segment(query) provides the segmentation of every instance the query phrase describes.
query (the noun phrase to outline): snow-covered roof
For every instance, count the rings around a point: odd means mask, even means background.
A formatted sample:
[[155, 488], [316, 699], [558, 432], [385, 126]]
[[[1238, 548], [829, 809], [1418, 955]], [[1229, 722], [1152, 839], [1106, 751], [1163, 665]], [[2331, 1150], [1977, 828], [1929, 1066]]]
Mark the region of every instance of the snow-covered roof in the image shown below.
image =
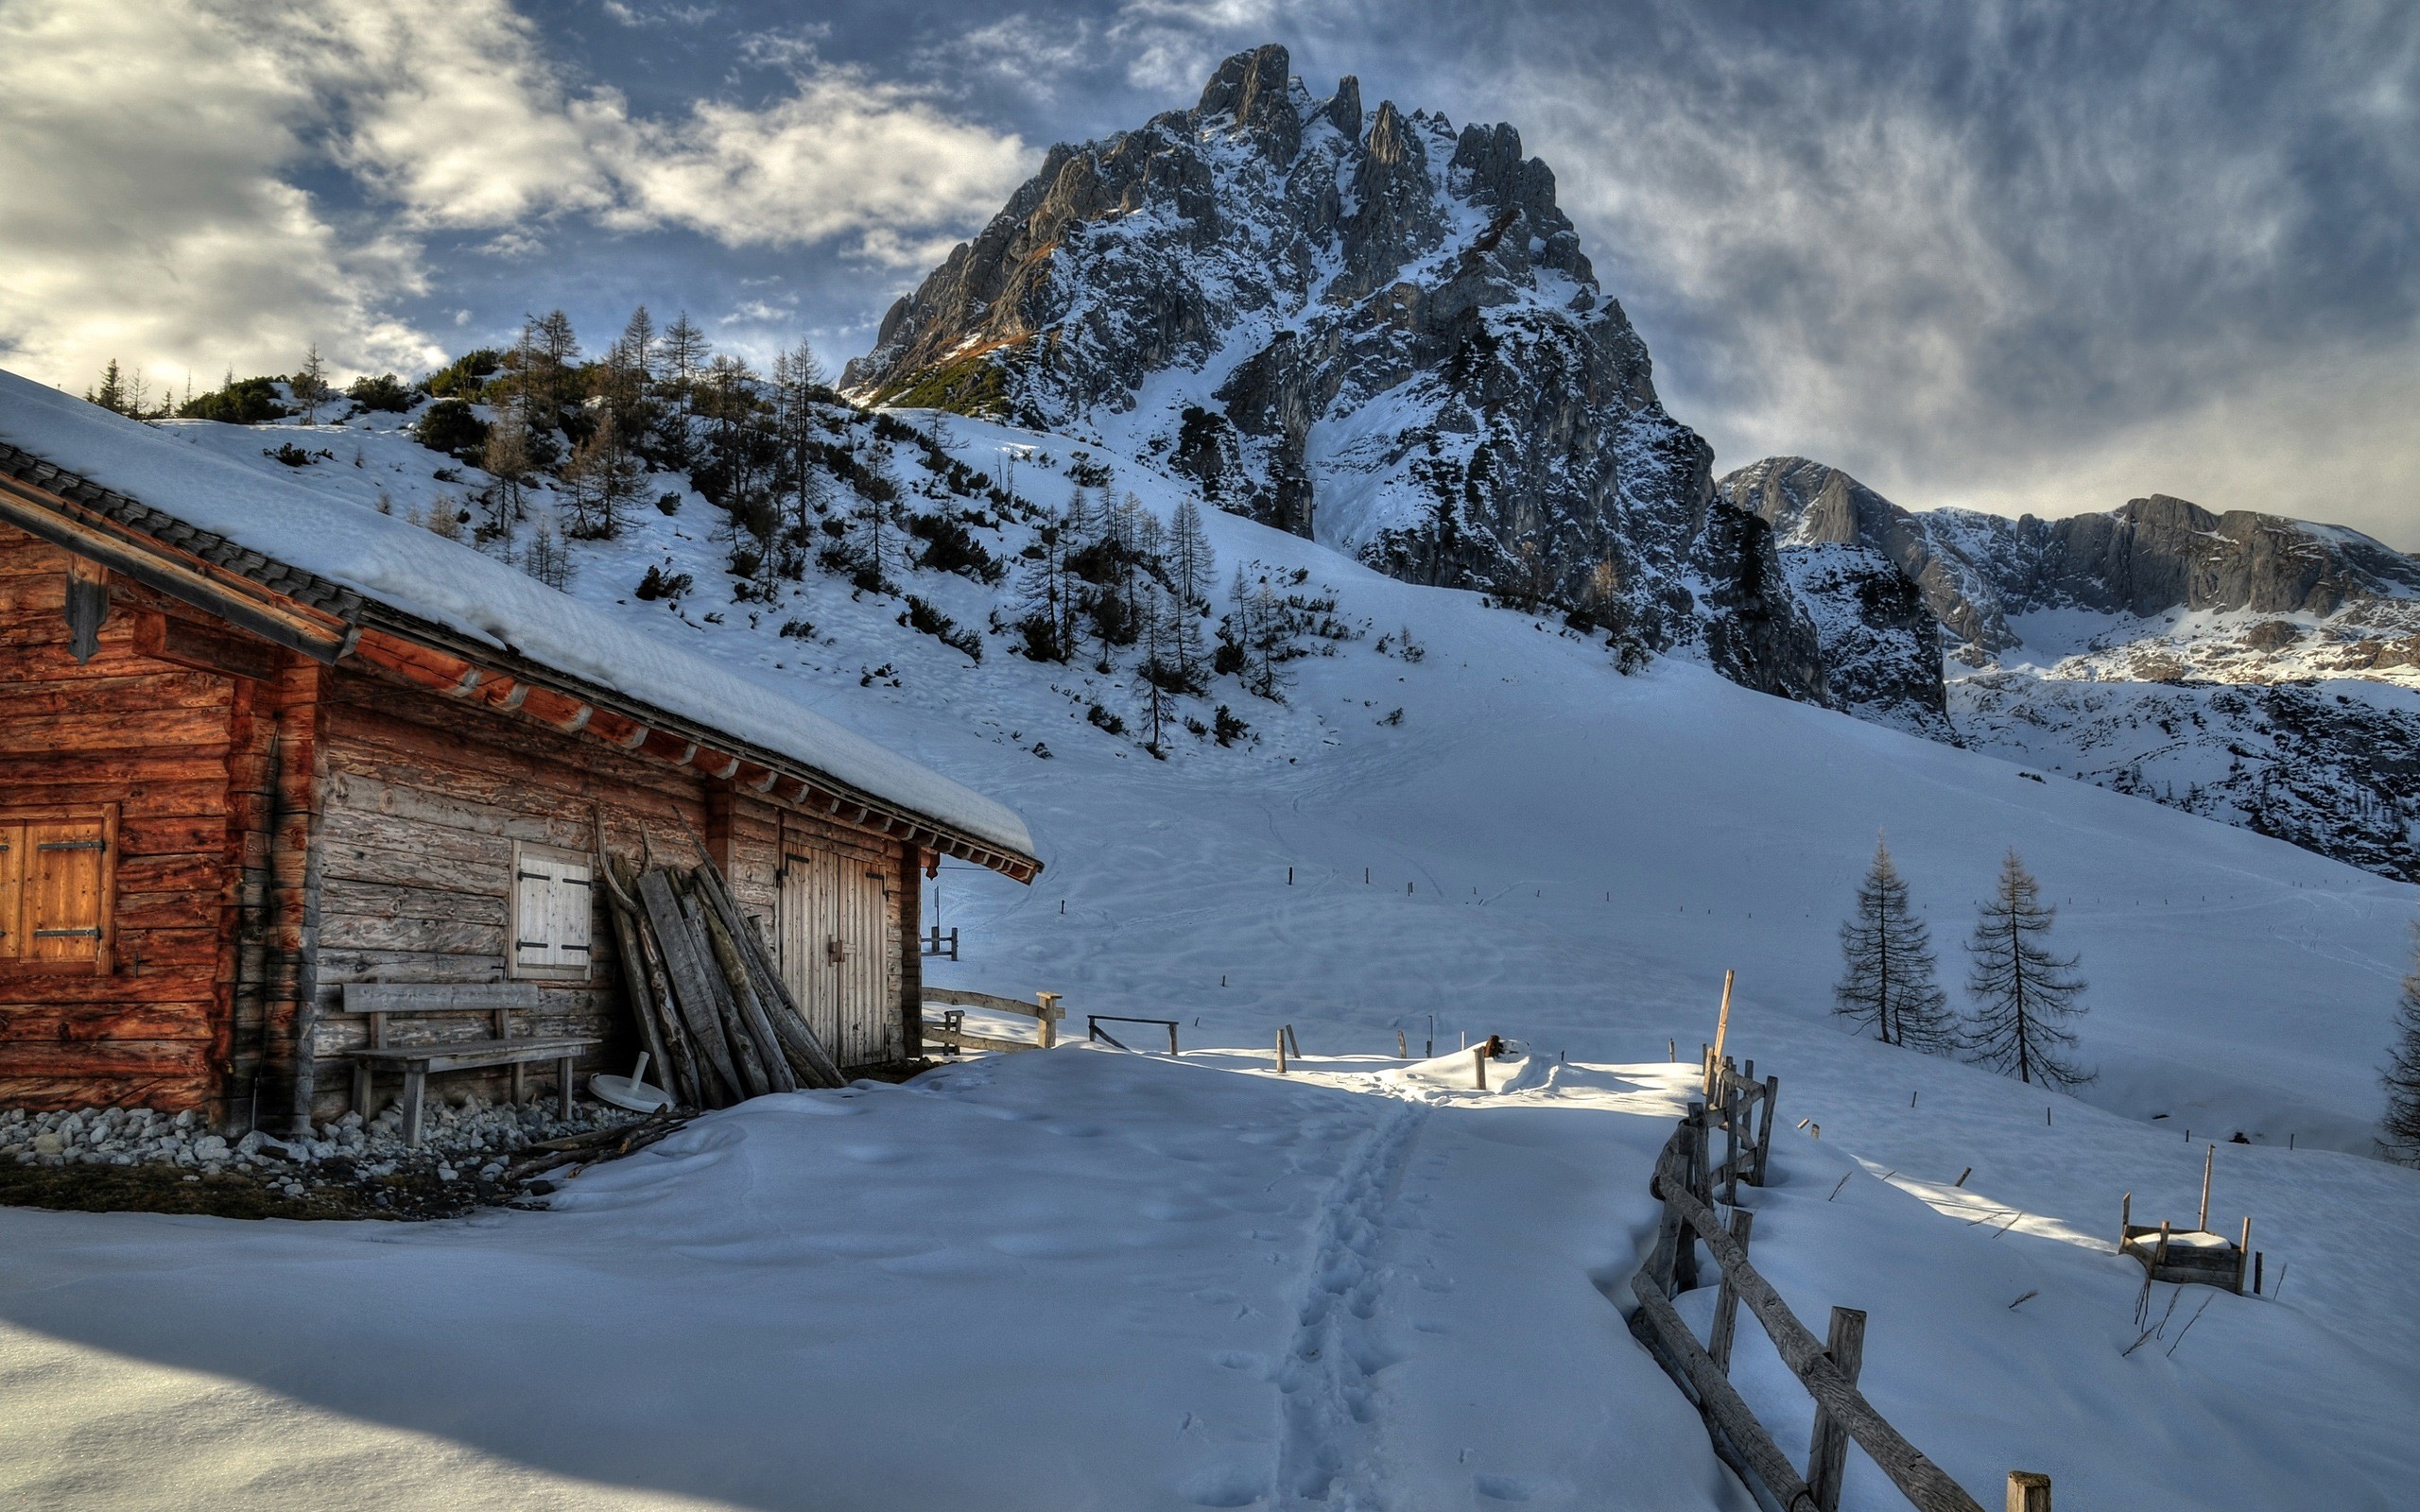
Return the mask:
[[799, 764], [867, 796], [1027, 859], [1034, 857], [1030, 832], [1016, 813], [809, 711], [783, 690], [695, 654], [555, 591], [472, 548], [408, 523], [333, 499], [302, 483], [258, 473], [14, 373], [0, 369], [0, 439], [89, 482], [299, 571], [358, 593], [366, 600]]

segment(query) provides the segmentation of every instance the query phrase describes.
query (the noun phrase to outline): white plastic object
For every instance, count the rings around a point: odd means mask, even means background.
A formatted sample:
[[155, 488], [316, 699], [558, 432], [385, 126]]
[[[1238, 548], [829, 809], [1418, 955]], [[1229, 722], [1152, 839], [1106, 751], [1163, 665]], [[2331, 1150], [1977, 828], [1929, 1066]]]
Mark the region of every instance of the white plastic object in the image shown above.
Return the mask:
[[634, 1112], [650, 1113], [671, 1107], [672, 1099], [665, 1090], [646, 1083], [643, 1078], [650, 1056], [643, 1051], [631, 1075], [627, 1077], [599, 1074], [592, 1076], [590, 1086], [591, 1093], [601, 1101]]

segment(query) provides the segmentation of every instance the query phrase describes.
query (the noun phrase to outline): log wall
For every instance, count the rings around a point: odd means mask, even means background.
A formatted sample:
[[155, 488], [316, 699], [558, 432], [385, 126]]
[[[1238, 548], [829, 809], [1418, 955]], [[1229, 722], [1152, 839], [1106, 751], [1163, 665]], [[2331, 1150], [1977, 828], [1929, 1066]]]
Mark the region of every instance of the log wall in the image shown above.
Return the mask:
[[120, 816], [110, 967], [0, 963], [0, 1104], [38, 1108], [122, 1105], [224, 1114], [223, 1093], [236, 1043], [234, 940], [241, 865], [248, 849], [265, 860], [257, 791], [238, 791], [236, 773], [256, 783], [264, 709], [274, 715], [275, 690], [252, 679], [195, 669], [144, 652], [138, 633], [176, 609], [128, 584], [116, 584], [96, 655], [80, 666], [70, 655], [64, 611], [67, 554], [0, 525], [0, 809], [118, 805]]
[[[42, 969], [0, 961], [0, 1106], [48, 1108], [119, 1104], [201, 1110], [223, 1127], [285, 1129], [302, 1103], [320, 1121], [342, 1111], [364, 1021], [342, 1011], [341, 987], [353, 983], [505, 980], [515, 840], [588, 853], [599, 821], [614, 853], [690, 865], [702, 837], [768, 940], [779, 943], [785, 861], [820, 852], [882, 874], [880, 1027], [860, 1062], [918, 1053], [917, 849], [640, 754], [420, 688], [352, 661], [329, 669], [120, 579], [96, 656], [80, 667], [70, 655], [64, 611], [67, 554], [0, 525], [0, 810], [117, 804], [120, 819], [110, 971]], [[583, 1069], [626, 1068], [637, 1051], [600, 896], [591, 975], [585, 982], [544, 981], [545, 1008], [521, 1017], [515, 1032], [586, 1035], [605, 1041]], [[297, 1065], [296, 1032], [307, 1003], [311, 1061]], [[444, 1079], [447, 1092], [480, 1085], [469, 1074]]]

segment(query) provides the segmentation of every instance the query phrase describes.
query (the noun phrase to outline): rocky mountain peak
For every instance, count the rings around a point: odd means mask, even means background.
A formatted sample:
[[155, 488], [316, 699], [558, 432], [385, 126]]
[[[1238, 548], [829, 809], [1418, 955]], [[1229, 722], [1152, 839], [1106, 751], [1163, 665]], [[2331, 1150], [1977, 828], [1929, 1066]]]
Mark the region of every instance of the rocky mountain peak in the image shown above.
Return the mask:
[[1345, 549], [1394, 575], [1552, 607], [1645, 647], [1691, 646], [1753, 687], [1827, 697], [1812, 628], [1783, 593], [1770, 529], [1717, 501], [1706, 444], [1661, 408], [1645, 344], [1598, 284], [1574, 226], [1556, 205], [1556, 178], [1509, 124], [1465, 126], [1386, 99], [1365, 113], [1358, 80], [1348, 77], [1322, 101], [1289, 76], [1286, 50], [1269, 45], [1226, 60], [1194, 105], [1098, 142], [1053, 147], [1035, 178], [886, 316], [878, 347], [843, 375], [854, 394], [879, 403], [955, 408], [1092, 438], [1189, 477], [1214, 504]]

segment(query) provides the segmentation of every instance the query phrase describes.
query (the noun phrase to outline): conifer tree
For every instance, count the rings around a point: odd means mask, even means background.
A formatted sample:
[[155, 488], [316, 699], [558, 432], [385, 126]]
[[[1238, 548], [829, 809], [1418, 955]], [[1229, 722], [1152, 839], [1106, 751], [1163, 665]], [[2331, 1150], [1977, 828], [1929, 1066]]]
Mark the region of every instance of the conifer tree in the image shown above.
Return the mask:
[[563, 476], [573, 503], [575, 520], [567, 534], [579, 539], [611, 539], [620, 534], [625, 513], [636, 496], [644, 477], [644, 469], [623, 441], [621, 429], [610, 405], [603, 409], [590, 437], [577, 448]]
[[803, 544], [812, 528], [813, 519], [829, 506], [829, 486], [817, 462], [817, 422], [814, 405], [824, 381], [821, 366], [808, 344], [803, 338], [794, 348], [777, 354], [773, 370], [774, 428], [780, 443], [782, 492], [792, 504], [792, 528], [795, 539]]
[[86, 402], [120, 415], [130, 415], [134, 412], [128, 396], [127, 387], [118, 361], [112, 358], [106, 364], [98, 388], [88, 388], [83, 396]]
[[1167, 641], [1170, 619], [1167, 592], [1158, 583], [1147, 580], [1140, 590], [1138, 639], [1142, 655], [1135, 676], [1135, 691], [1143, 705], [1144, 719], [1149, 732], [1145, 747], [1156, 757], [1163, 757], [1166, 729], [1179, 717], [1175, 697], [1182, 681]]
[[697, 379], [707, 360], [712, 347], [705, 335], [683, 311], [663, 332], [662, 350], [666, 379], [678, 387], [684, 389]]
[[316, 425], [319, 408], [327, 402], [332, 392], [325, 365], [315, 344], [308, 349], [305, 364], [288, 380], [294, 400], [302, 408], [306, 425]]
[[1858, 891], [1856, 913], [1841, 929], [1845, 972], [1835, 989], [1835, 1012], [1874, 1029], [1881, 1041], [1933, 1052], [1948, 1049], [1955, 1043], [1954, 1028], [1936, 977], [1936, 964], [1926, 923], [1910, 908], [1909, 889], [1880, 837], [1871, 866]]
[[1189, 496], [1181, 500], [1174, 511], [1167, 547], [1168, 583], [1182, 606], [1194, 609], [1206, 609], [1215, 574], [1215, 555], [1206, 535], [1200, 507]]
[[2406, 1164], [2420, 1165], [2420, 969], [2404, 978], [2395, 1018], [2395, 1040], [2382, 1076], [2388, 1095], [2384, 1129], [2389, 1155]]
[[1018, 623], [1026, 642], [1026, 654], [1032, 660], [1065, 662], [1071, 651], [1074, 623], [1073, 578], [1068, 567], [1068, 536], [1063, 516], [1046, 515], [1036, 528], [1032, 551], [1027, 555], [1018, 586], [1022, 613]]
[[2043, 939], [2055, 919], [2055, 908], [2040, 902], [2038, 885], [2013, 849], [2007, 855], [1992, 897], [1981, 902], [1974, 935], [1967, 947], [1971, 961], [1968, 988], [1976, 1005], [1962, 1038], [1973, 1061], [2026, 1082], [2065, 1090], [2091, 1081], [2094, 1074], [2066, 1058], [2077, 1039], [2066, 1024], [2087, 1011], [2078, 999], [2086, 985], [2075, 973], [2077, 959], [2053, 955]]
[[635, 307], [620, 339], [620, 346], [642, 389], [652, 384], [658, 335], [652, 318], [645, 304]]
[[487, 433], [480, 465], [497, 480], [486, 496], [491, 517], [479, 534], [491, 539], [508, 534], [512, 524], [526, 516], [525, 499], [527, 480], [534, 465], [527, 424], [517, 405], [502, 406]]

